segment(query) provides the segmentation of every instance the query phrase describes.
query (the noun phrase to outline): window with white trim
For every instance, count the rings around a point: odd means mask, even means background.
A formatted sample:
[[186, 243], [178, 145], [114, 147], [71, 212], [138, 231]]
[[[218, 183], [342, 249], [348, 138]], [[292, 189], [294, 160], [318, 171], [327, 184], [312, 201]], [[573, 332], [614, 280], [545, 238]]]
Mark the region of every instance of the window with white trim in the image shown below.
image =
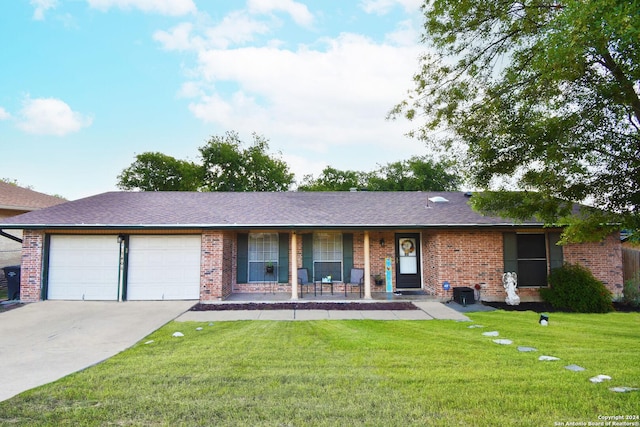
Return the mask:
[[319, 281], [330, 276], [333, 282], [338, 282], [342, 281], [343, 245], [342, 233], [324, 232], [314, 233], [313, 250], [314, 271], [313, 276], [315, 281]]
[[249, 273], [248, 278], [249, 282], [254, 282], [277, 281], [278, 275], [278, 233], [250, 233], [248, 241], [248, 271]]

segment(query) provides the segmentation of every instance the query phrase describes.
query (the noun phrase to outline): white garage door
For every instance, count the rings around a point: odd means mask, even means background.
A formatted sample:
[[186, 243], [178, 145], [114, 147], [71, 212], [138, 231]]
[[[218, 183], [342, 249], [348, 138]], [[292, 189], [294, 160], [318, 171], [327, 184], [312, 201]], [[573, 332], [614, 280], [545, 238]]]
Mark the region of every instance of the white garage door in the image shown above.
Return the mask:
[[200, 255], [201, 239], [200, 235], [174, 236], [168, 236], [130, 236], [129, 247], [127, 289], [127, 300], [172, 300], [199, 299], [200, 279]]
[[55, 300], [118, 300], [119, 245], [116, 236], [88, 236], [52, 235], [50, 239], [47, 298]]

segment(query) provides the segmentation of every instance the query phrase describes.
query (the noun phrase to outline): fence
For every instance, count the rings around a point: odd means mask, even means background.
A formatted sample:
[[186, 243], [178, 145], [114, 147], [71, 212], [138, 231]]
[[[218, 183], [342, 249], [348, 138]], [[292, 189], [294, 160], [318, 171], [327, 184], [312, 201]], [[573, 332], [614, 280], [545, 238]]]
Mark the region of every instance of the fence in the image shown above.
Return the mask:
[[623, 270], [623, 276], [625, 282], [630, 279], [634, 278], [636, 275], [640, 273], [640, 249], [632, 248], [622, 248]]

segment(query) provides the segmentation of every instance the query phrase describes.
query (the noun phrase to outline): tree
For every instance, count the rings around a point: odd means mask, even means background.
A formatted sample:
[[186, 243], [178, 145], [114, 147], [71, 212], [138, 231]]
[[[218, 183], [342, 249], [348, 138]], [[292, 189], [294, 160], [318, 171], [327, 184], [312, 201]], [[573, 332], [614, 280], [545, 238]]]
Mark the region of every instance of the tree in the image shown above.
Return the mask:
[[327, 166], [318, 178], [315, 178], [311, 175], [305, 175], [302, 182], [298, 187], [298, 191], [348, 191], [353, 188], [361, 188], [366, 185], [364, 183], [364, 174], [360, 172], [347, 170], [343, 171]]
[[[477, 209], [519, 218], [538, 215], [551, 224], [568, 225], [565, 238], [576, 240], [596, 240], [612, 229], [600, 225], [616, 223], [634, 229], [640, 228], [640, 5], [639, 0], [521, 0], [431, 0], [424, 5], [425, 22], [423, 40], [431, 51], [421, 59], [420, 71], [414, 76], [415, 86], [409, 98], [392, 109], [390, 117], [425, 118], [426, 124], [414, 134], [428, 141], [433, 131], [446, 131], [452, 136], [440, 140], [439, 149], [460, 145], [464, 148], [463, 162], [469, 173], [470, 183], [478, 188], [504, 190], [508, 188], [507, 182], [528, 193], [491, 192], [473, 199]], [[567, 201], [588, 203], [598, 208], [575, 215]]]
[[415, 156], [405, 161], [394, 162], [381, 167], [369, 175], [367, 182], [367, 189], [374, 191], [453, 191], [458, 189], [461, 180], [455, 175], [447, 171], [451, 165], [447, 162], [437, 162], [426, 157], [421, 157]]
[[200, 150], [203, 163], [204, 173], [203, 185], [205, 191], [286, 191], [294, 181], [294, 175], [288, 171], [288, 164], [279, 158], [270, 156], [267, 152], [269, 142], [263, 137], [253, 132], [253, 144], [247, 148], [243, 149], [241, 140], [236, 132], [228, 132], [223, 136], [213, 136]]
[[196, 191], [201, 187], [203, 172], [201, 167], [194, 163], [182, 160], [157, 152], [146, 152], [136, 156], [136, 160], [118, 176], [118, 188], [125, 190], [158, 191]]
[[374, 172], [341, 171], [331, 167], [326, 167], [318, 178], [308, 175], [304, 176], [303, 183], [298, 187], [298, 191], [347, 191], [353, 188], [358, 188], [373, 191], [452, 191], [457, 189], [460, 181], [459, 177], [448, 171], [451, 165], [447, 162], [436, 162], [426, 157], [414, 156], [408, 160], [395, 162], [380, 166]]

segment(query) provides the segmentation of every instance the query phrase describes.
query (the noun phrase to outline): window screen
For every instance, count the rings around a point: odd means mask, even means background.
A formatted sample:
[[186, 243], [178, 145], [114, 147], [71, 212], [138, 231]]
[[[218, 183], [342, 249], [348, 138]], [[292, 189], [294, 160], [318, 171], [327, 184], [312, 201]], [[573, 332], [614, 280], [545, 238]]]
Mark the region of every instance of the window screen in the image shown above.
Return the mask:
[[536, 286], [547, 286], [547, 260], [546, 241], [545, 234], [517, 234], [517, 241], [518, 284], [519, 287]]

